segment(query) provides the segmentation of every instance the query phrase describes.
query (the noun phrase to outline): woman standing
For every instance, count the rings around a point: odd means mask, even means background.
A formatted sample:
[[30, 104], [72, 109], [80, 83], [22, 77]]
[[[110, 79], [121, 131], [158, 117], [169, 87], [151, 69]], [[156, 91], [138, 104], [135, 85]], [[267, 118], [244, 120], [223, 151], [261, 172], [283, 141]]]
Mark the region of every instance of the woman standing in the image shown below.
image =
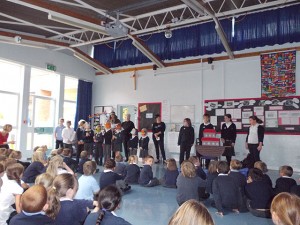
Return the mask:
[[180, 157], [179, 161], [180, 165], [184, 160], [184, 153], [186, 156], [186, 160], [188, 160], [190, 156], [191, 148], [193, 146], [194, 142], [194, 129], [192, 126], [191, 121], [189, 118], [185, 118], [183, 122], [183, 125], [180, 130], [178, 140], [178, 144], [180, 147]]
[[249, 149], [250, 156], [251, 162], [251, 167], [253, 168], [255, 162], [260, 161], [260, 153], [262, 149], [263, 145], [264, 135], [264, 128], [261, 124], [264, 122], [261, 120], [256, 116], [250, 116], [249, 119], [250, 126], [248, 132], [245, 145], [246, 149]]
[[156, 159], [155, 163], [159, 163], [160, 160], [159, 159], [160, 154], [159, 153], [159, 148], [160, 148], [163, 160], [164, 163], [166, 159], [164, 147], [164, 134], [166, 127], [165, 123], [161, 121], [161, 117], [158, 113], [155, 117], [156, 122], [154, 122], [152, 126], [152, 130], [153, 136], [152, 136], [155, 147], [157, 160]]
[[13, 141], [7, 141], [9, 136], [9, 134], [12, 130], [12, 125], [8, 124], [5, 124], [3, 127], [3, 129], [0, 134], [0, 148], [4, 148], [9, 149], [9, 144], [13, 144], [16, 143], [12, 140]]
[[[206, 114], [203, 115], [203, 122], [200, 126], [199, 131], [199, 144], [202, 145], [202, 143], [203, 133], [205, 129], [214, 129], [214, 127], [210, 122], [210, 115], [206, 113]], [[205, 162], [205, 167], [208, 168], [210, 161], [210, 159], [206, 159]], [[201, 163], [201, 156], [197, 151], [196, 154], [200, 161]]]
[[224, 122], [221, 129], [221, 141], [223, 144], [223, 146], [226, 146], [225, 150], [223, 154], [226, 158], [228, 165], [230, 165], [231, 160], [232, 156], [235, 156], [235, 153], [234, 148], [237, 134], [236, 133], [236, 126], [233, 122], [232, 124], [232, 118], [231, 114], [226, 114], [224, 117], [225, 124]]

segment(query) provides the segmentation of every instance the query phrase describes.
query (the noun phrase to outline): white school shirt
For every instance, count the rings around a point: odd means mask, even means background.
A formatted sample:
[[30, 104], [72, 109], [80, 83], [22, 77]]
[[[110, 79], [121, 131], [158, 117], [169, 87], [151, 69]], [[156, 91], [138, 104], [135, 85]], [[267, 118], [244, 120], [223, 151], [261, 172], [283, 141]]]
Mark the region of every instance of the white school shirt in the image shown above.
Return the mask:
[[232, 123], [233, 122], [228, 122], [230, 123], [225, 123], [227, 128], [229, 128]]
[[14, 180], [9, 180], [5, 174], [2, 179], [3, 180], [3, 184], [1, 188], [0, 197], [0, 225], [5, 225], [7, 224], [6, 221], [9, 217], [12, 212], [15, 211], [11, 206], [12, 205], [15, 203], [15, 196], [13, 195], [21, 195], [23, 192], [23, 188]]
[[75, 132], [73, 128], [67, 128], [67, 127], [63, 129], [62, 132], [63, 143], [68, 144], [72, 144], [73, 139], [74, 141], [75, 136]]
[[257, 124], [253, 126], [250, 126], [249, 131], [248, 140], [248, 144], [257, 144], [259, 143], [258, 138], [258, 128], [259, 124]]
[[91, 175], [87, 176], [86, 175], [82, 175], [78, 180], [79, 186], [78, 190], [76, 194], [75, 199], [80, 199], [93, 200], [94, 194], [95, 193], [99, 191], [100, 189], [99, 185], [95, 178]]

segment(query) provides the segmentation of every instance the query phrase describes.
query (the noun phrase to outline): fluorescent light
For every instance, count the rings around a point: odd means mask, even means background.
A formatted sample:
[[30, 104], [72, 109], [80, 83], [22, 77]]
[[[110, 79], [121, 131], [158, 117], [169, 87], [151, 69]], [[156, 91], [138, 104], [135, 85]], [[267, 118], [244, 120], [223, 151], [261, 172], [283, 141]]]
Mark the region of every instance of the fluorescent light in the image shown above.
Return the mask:
[[164, 64], [148, 51], [146, 48], [133, 38], [133, 40], [132, 44], [145, 55], [148, 59], [154, 63], [160, 68], [164, 68], [165, 66]]
[[48, 19], [54, 21], [58, 22], [72, 26], [77, 27], [91, 31], [97, 32], [100, 33], [107, 35], [107, 33], [104, 29], [106, 28], [102, 27], [99, 23], [99, 25], [85, 21], [72, 17], [56, 13], [49, 13], [48, 15]]
[[42, 44], [40, 44], [37, 42], [30, 41], [26, 40], [23, 40], [19, 43], [16, 42], [14, 38], [4, 36], [0, 36], [0, 41], [1, 43], [17, 45], [18, 46], [32, 47], [34, 48], [47, 49], [47, 46]]
[[112, 72], [93, 61], [85, 56], [77, 52], [74, 52], [74, 56], [76, 57], [87, 64], [104, 73], [105, 74], [111, 74]]

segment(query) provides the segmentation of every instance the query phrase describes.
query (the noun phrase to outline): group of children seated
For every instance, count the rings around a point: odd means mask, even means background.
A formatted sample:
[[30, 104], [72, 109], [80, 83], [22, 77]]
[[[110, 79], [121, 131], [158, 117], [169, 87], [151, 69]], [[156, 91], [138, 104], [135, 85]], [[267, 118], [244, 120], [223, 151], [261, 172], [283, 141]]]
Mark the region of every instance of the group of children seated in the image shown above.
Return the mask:
[[[240, 172], [242, 165], [239, 160], [232, 160], [229, 166], [226, 161], [211, 161], [207, 173], [202, 169], [198, 156], [193, 156], [182, 163], [178, 169], [175, 159], [167, 159], [164, 176], [160, 179], [154, 178], [152, 168], [155, 159], [149, 155], [143, 157], [143, 167], [139, 166], [136, 154], [129, 156], [128, 162], [124, 162], [121, 154], [115, 155], [115, 159], [107, 158], [104, 163], [104, 169], [98, 182], [93, 175], [97, 172], [97, 165], [95, 161], [90, 160], [86, 151], [82, 151], [79, 165], [73, 160], [69, 149], [54, 151], [48, 159], [46, 155], [47, 148], [43, 146], [34, 149], [31, 163], [21, 162], [21, 152], [12, 150], [1, 149], [0, 154], [0, 225], [17, 225], [54, 224], [58, 225], [81, 224], [89, 225], [102, 224], [116, 224], [129, 225], [130, 223], [121, 218], [116, 216], [115, 211], [119, 206], [122, 195], [131, 190], [131, 184], [138, 184], [145, 187], [161, 186], [168, 188], [177, 188], [176, 200], [180, 207], [169, 222], [170, 225], [183, 224], [194, 224], [183, 221], [187, 208], [191, 209], [202, 208], [206, 209], [201, 213], [197, 213], [199, 218], [208, 213], [205, 224], [214, 224], [206, 208], [199, 201], [207, 200], [210, 196], [213, 201], [211, 205], [217, 209], [217, 214], [221, 216], [230, 211], [236, 213], [250, 211], [254, 216], [270, 218], [273, 214], [271, 202], [283, 193], [296, 193], [300, 189], [295, 180], [291, 178], [294, 170], [289, 166], [282, 166], [279, 171], [280, 175], [274, 187], [270, 178], [266, 173], [267, 169], [266, 164], [260, 161], [255, 163], [254, 168], [250, 169], [246, 176]], [[295, 195], [287, 195], [296, 199], [298, 210], [300, 199]]]

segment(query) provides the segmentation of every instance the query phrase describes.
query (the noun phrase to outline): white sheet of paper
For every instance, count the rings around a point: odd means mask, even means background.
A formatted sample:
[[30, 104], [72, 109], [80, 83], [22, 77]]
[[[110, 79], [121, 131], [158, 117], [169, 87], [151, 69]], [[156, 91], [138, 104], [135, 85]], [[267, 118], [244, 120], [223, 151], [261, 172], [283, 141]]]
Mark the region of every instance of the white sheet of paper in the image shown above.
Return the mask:
[[146, 118], [148, 119], [152, 119], [153, 117], [153, 113], [146, 113]]
[[215, 111], [215, 115], [218, 116], [224, 116], [225, 114], [225, 110], [223, 109], [216, 109]]
[[211, 116], [210, 119], [211, 124], [215, 126], [217, 126], [217, 116]]
[[242, 123], [240, 122], [235, 122], [236, 128], [237, 130], [242, 129]]
[[247, 112], [242, 112], [242, 118], [245, 119], [249, 119], [249, 117], [253, 115], [253, 112], [251, 111], [245, 111]]
[[265, 120], [266, 127], [273, 128], [277, 128], [278, 126], [278, 120], [276, 119], [266, 119], [266, 122]]
[[249, 119], [242, 119], [242, 124], [250, 124], [249, 121]]
[[264, 114], [264, 107], [254, 107], [254, 115], [259, 116], [263, 116]]
[[234, 109], [226, 109], [226, 114], [231, 114], [232, 117], [234, 113]]
[[265, 115], [266, 119], [277, 119], [277, 111], [265, 111]]
[[233, 119], [241, 119], [241, 109], [234, 109], [233, 112]]

